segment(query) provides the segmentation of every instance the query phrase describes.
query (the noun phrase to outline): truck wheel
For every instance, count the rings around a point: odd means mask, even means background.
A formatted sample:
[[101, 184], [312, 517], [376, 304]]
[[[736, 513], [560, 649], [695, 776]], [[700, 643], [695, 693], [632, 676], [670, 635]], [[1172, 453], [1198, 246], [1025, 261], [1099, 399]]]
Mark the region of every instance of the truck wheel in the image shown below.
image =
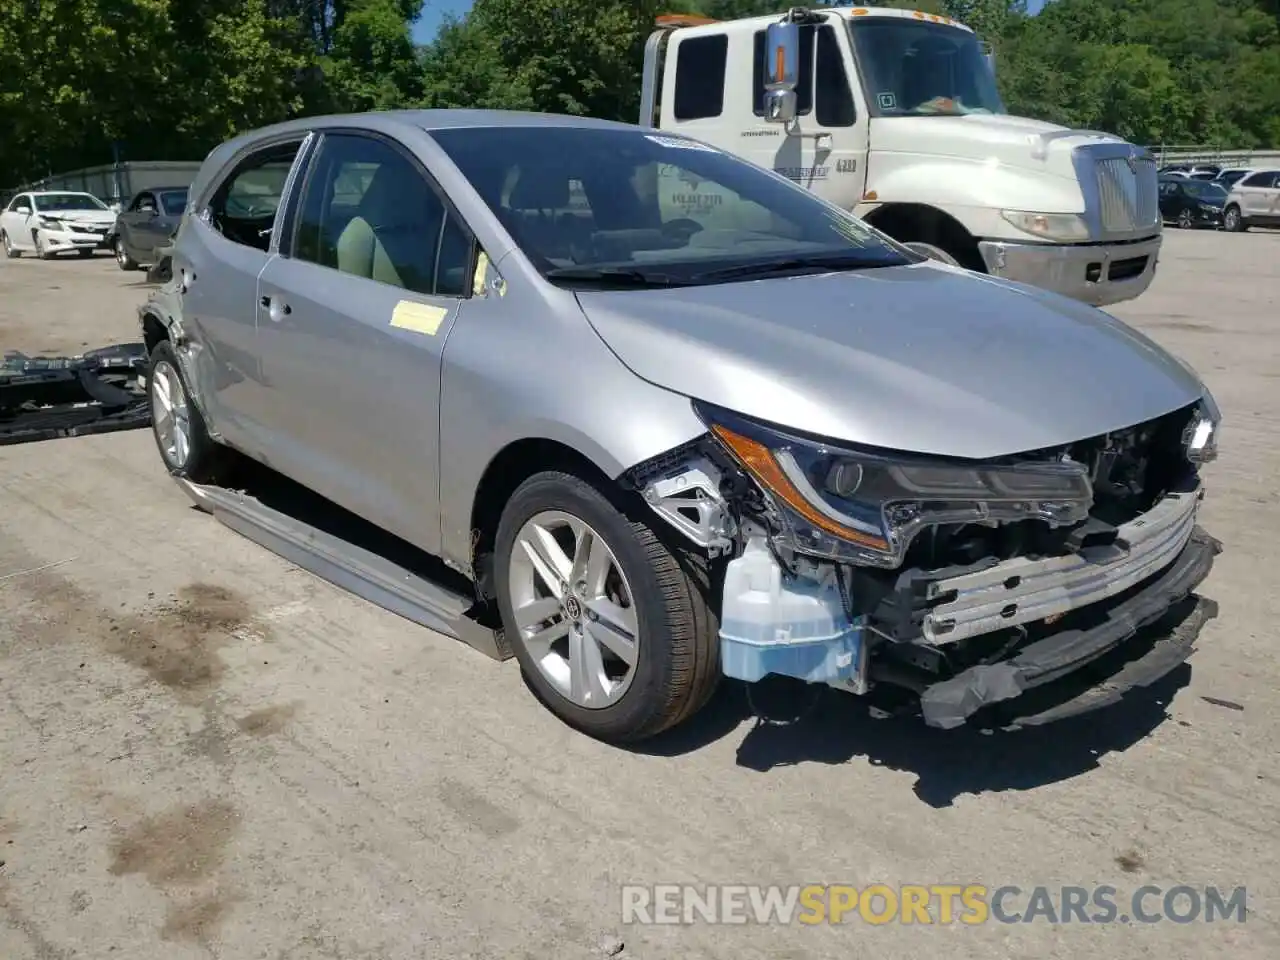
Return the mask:
[[718, 622], [706, 602], [706, 580], [698, 576], [693, 558], [676, 556], [645, 523], [628, 518], [594, 486], [566, 472], [543, 472], [523, 482], [506, 505], [497, 532], [494, 557], [497, 598], [504, 626], [528, 683], [544, 704], [567, 724], [593, 737], [607, 742], [636, 742], [672, 727], [697, 711], [712, 694], [720, 675]]
[[913, 241], [904, 243], [903, 245], [916, 252], [928, 257], [953, 266], [961, 267], [962, 265], [955, 257], [943, 249], [932, 244]]
[[225, 451], [211, 439], [202, 416], [191, 400], [172, 346], [168, 340], [161, 340], [152, 351], [147, 386], [151, 412], [153, 433], [165, 465], [171, 474], [199, 484], [215, 479]]
[[138, 264], [128, 253], [125, 247], [123, 239], [117, 235], [114, 244], [115, 258], [120, 269], [126, 271], [137, 270]]
[[1223, 223], [1224, 229], [1229, 232], [1242, 232], [1247, 231], [1248, 227], [1237, 205], [1232, 204], [1225, 209]]

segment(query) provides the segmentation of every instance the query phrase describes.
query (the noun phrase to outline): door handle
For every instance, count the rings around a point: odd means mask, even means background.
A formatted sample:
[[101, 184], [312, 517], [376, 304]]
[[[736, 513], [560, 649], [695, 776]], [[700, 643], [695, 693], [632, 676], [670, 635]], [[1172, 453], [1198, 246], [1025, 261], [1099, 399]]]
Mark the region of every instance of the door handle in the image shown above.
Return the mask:
[[279, 322], [285, 316], [290, 315], [292, 311], [290, 306], [286, 303], [274, 297], [267, 295], [263, 295], [260, 299], [260, 306], [268, 311], [269, 318], [275, 322]]

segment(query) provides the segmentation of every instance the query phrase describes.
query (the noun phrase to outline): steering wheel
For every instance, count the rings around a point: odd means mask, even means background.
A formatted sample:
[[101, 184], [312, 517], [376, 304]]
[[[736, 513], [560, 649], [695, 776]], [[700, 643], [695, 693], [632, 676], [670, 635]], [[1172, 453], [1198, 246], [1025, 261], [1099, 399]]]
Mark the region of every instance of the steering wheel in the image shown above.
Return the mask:
[[696, 221], [689, 218], [679, 218], [664, 223], [660, 229], [663, 235], [687, 244], [693, 235], [703, 230], [704, 226]]

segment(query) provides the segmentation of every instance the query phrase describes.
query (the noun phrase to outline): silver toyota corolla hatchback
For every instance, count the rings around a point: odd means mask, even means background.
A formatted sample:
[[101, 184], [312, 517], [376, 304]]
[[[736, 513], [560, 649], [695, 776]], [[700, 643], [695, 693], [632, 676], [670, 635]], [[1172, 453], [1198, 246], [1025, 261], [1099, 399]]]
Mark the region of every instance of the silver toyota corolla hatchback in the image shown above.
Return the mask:
[[155, 434], [169, 471], [194, 484], [214, 483], [228, 447], [265, 464], [464, 573], [500, 612], [506, 635], [534, 691], [565, 721], [603, 740], [642, 739], [691, 716], [725, 674], [749, 682], [777, 673], [863, 695], [880, 688], [906, 693], [929, 724], [946, 728], [1111, 654], [1120, 659], [1104, 690], [1060, 702], [1040, 721], [1110, 699], [1183, 661], [1214, 605], [1194, 594], [1220, 546], [1197, 526], [1201, 465], [1215, 456], [1219, 415], [1209, 392], [1186, 365], [1108, 314], [1054, 294], [925, 260], [781, 176], [684, 136], [582, 118], [451, 110], [310, 118], [257, 131], [217, 147], [204, 162], [174, 246], [171, 288], [180, 324], [148, 327]]

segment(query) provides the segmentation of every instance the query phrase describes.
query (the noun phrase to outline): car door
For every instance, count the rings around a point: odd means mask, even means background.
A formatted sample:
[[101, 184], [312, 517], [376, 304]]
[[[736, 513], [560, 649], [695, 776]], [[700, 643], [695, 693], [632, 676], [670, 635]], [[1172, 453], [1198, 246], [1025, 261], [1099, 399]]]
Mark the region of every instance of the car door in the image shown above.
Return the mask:
[[196, 394], [201, 399], [210, 428], [222, 435], [228, 443], [269, 462], [268, 448], [263, 440], [260, 425], [269, 402], [256, 355], [257, 288], [259, 275], [271, 257], [270, 248], [277, 217], [295, 164], [301, 157], [308, 134], [302, 132], [255, 143], [233, 157], [198, 199], [194, 215], [186, 221], [172, 257], [173, 276], [182, 297], [183, 325], [191, 342]]
[[147, 203], [154, 205], [154, 197], [149, 191], [143, 191], [138, 194], [118, 217], [120, 236], [124, 242], [126, 250], [131, 256], [137, 257], [141, 252], [143, 247], [139, 235], [140, 226], [143, 219], [142, 208]]
[[1269, 224], [1280, 221], [1280, 173], [1274, 171], [1269, 174], [1269, 179], [1259, 185], [1256, 212], [1254, 216], [1261, 221]]
[[390, 138], [365, 132], [334, 131], [324, 134], [307, 169], [294, 233], [263, 271], [259, 285], [258, 353], [269, 392], [264, 428], [284, 472], [351, 511], [432, 553], [439, 549], [439, 394], [443, 347], [470, 288], [475, 241], [429, 173], [407, 148]]
[[12, 248], [16, 250], [28, 250], [33, 248], [31, 233], [33, 226], [33, 203], [30, 194], [19, 194], [11, 202], [3, 215], [3, 228]]
[[1242, 213], [1246, 219], [1256, 217], [1262, 208], [1264, 187], [1274, 182], [1274, 174], [1265, 171], [1252, 174], [1244, 178], [1237, 184], [1236, 189]]

